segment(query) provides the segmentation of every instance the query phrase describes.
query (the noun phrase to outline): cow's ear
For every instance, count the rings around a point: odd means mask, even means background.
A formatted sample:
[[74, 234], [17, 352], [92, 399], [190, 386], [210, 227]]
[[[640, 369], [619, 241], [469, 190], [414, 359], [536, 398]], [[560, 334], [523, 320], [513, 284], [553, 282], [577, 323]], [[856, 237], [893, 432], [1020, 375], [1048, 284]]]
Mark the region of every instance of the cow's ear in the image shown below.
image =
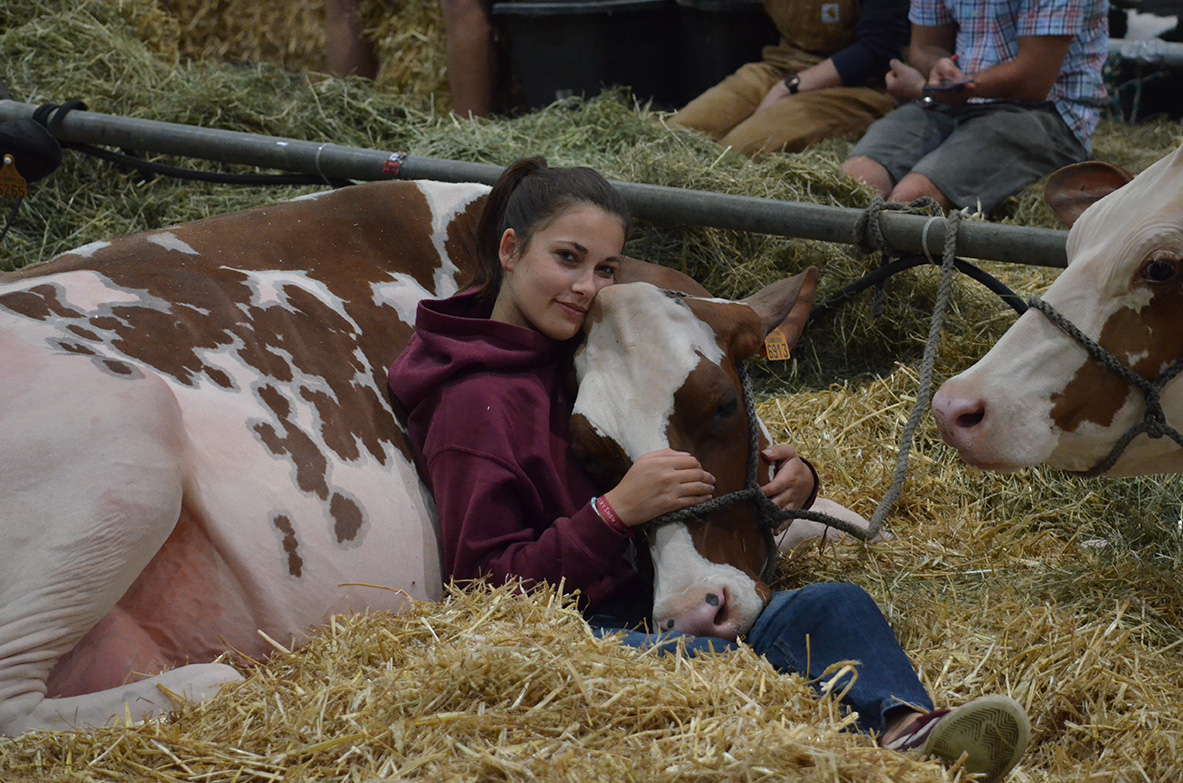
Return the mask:
[[1128, 171], [1110, 164], [1097, 161], [1086, 161], [1059, 169], [1050, 176], [1045, 186], [1044, 197], [1058, 219], [1066, 226], [1071, 227], [1088, 206], [1128, 183], [1135, 176]]
[[776, 329], [782, 334], [789, 349], [795, 346], [804, 330], [814, 301], [819, 273], [816, 267], [811, 266], [797, 275], [774, 283], [743, 301], [755, 311], [760, 319], [763, 331], [748, 355], [754, 354], [763, 343], [763, 338]]
[[696, 281], [678, 270], [626, 256], [621, 256], [614, 282], [618, 283], [641, 282], [649, 283], [663, 289], [676, 291], [698, 297], [712, 297], [711, 293]]

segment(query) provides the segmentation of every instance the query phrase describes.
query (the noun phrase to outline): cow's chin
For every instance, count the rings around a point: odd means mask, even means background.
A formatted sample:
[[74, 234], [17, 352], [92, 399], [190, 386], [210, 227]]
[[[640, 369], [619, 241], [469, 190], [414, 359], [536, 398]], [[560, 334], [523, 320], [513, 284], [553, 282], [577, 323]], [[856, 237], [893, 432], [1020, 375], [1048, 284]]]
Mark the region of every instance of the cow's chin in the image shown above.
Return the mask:
[[[1162, 474], [1183, 474], [1183, 450], [1167, 439], [1151, 440], [1143, 435], [1135, 439], [1109, 470], [1098, 475], [1107, 478], [1120, 478]], [[1079, 450], [1072, 453], [1054, 452], [1046, 463], [1078, 477], [1091, 470], [1109, 455], [1117, 439], [1110, 443], [1098, 445], [1083, 455]]]
[[1017, 472], [1032, 465], [1021, 463], [980, 460], [975, 458], [971, 455], [961, 454], [961, 458], [967, 465], [983, 472], [994, 473], [1010, 473]]

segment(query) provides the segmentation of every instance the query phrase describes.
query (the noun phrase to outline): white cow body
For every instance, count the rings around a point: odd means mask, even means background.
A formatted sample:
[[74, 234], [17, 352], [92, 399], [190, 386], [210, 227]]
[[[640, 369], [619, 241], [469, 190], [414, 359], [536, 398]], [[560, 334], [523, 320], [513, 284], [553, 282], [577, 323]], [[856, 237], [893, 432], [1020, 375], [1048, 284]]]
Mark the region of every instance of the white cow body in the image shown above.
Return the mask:
[[[943, 436], [973, 465], [989, 470], [1008, 470], [1045, 463], [1072, 471], [1086, 472], [1105, 459], [1121, 437], [1142, 420], [1146, 406], [1142, 393], [1086, 355], [1086, 350], [1043, 314], [1033, 309], [1026, 312], [977, 364], [944, 384], [934, 398], [933, 411]], [[1152, 165], [1140, 175], [1087, 208], [1072, 227], [1068, 242], [1069, 265], [1042, 298], [1076, 327], [1147, 381], [1154, 380], [1183, 355], [1183, 300], [1180, 293], [1183, 265], [1183, 148]], [[1141, 434], [1131, 442], [1108, 475], [1128, 475], [1183, 472], [1183, 450], [1168, 437], [1153, 439]], [[1183, 427], [1183, 381], [1167, 382], [1161, 398], [1168, 425]]]
[[[438, 599], [443, 591], [431, 501], [409, 460], [393, 440], [334, 430], [338, 404], [385, 401], [385, 365], [371, 364], [360, 348], [331, 367], [349, 376], [330, 378], [307, 365], [308, 346], [283, 347], [293, 336], [317, 339], [316, 331], [278, 330], [264, 352], [241, 334], [271, 330], [263, 323], [293, 310], [340, 318], [331, 328], [359, 340], [361, 327], [350, 314], [355, 308], [325, 283], [296, 270], [237, 271], [250, 296], [232, 304], [240, 321], [195, 337], [191, 355], [166, 358], [186, 344], [164, 345], [162, 369], [144, 360], [145, 345], [128, 350], [128, 323], [146, 311], [172, 322], [182, 308], [199, 317], [178, 329], [185, 337], [209, 308], [166, 301], [151, 291], [120, 284], [90, 268], [44, 276], [19, 274], [0, 287], [0, 488], [0, 734], [110, 720], [127, 703], [134, 718], [171, 704], [156, 685], [199, 698], [238, 676], [230, 666], [185, 663], [212, 660], [229, 647], [249, 657], [264, 657], [277, 644], [297, 645], [305, 629], [341, 612], [401, 609], [407, 599]], [[114, 262], [151, 244], [172, 263], [203, 259], [201, 223], [89, 246], [58, 261]], [[445, 235], [448, 221], [488, 190], [481, 186], [422, 185], [437, 214], [434, 230]], [[395, 298], [362, 303], [369, 316], [387, 319], [388, 331], [398, 326], [409, 302], [438, 292], [388, 274]], [[126, 673], [164, 670], [165, 675], [125, 685]], [[432, 276], [447, 294], [456, 290], [454, 263], [449, 276]], [[140, 331], [135, 339], [169, 341], [178, 336]], [[431, 244], [443, 248], [445, 236], [432, 236]]]

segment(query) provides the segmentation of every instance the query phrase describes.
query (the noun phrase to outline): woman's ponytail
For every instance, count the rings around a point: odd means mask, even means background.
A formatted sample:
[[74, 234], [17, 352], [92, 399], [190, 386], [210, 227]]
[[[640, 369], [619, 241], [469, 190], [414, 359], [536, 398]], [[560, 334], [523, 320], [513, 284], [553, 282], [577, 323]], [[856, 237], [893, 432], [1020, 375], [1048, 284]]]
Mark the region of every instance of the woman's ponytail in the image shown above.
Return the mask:
[[470, 287], [482, 288], [481, 297], [490, 301], [495, 298], [500, 285], [502, 271], [499, 255], [500, 240], [504, 232], [505, 216], [511, 197], [525, 179], [534, 173], [548, 168], [544, 157], [533, 157], [515, 161], [503, 171], [487, 198], [477, 229], [477, 269]]

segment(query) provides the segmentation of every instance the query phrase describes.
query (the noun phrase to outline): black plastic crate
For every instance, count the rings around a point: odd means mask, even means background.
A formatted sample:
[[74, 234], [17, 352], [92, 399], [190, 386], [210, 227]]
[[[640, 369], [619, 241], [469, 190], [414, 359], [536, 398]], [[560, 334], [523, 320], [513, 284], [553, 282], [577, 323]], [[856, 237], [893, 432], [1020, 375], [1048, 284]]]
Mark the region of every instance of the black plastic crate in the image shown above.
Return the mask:
[[762, 0], [676, 0], [679, 12], [686, 77], [692, 87], [693, 97], [715, 85], [747, 63], [760, 61], [763, 47], [777, 43], [780, 37], [772, 20], [764, 13]]
[[496, 2], [491, 9], [506, 40], [526, 104], [534, 110], [571, 95], [593, 96], [609, 85], [629, 86], [636, 97], [664, 108], [677, 108], [692, 96], [682, 72], [683, 62], [676, 4], [670, 0], [549, 0], [537, 1]]

